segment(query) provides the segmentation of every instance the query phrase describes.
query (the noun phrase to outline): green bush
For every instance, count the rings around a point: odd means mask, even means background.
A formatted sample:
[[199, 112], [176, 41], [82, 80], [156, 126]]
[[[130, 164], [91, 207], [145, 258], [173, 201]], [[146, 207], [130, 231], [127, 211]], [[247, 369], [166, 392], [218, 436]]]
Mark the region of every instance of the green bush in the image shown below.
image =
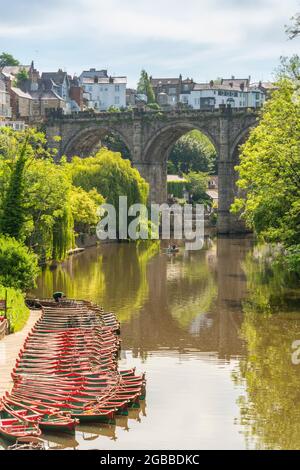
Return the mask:
[[5, 287], [10, 287], [21, 290], [23, 292], [35, 286], [35, 279], [38, 273], [37, 257], [26, 247], [14, 239], [6, 236], [0, 236], [0, 284]]
[[172, 182], [168, 182], [167, 187], [168, 194], [172, 195], [177, 198], [183, 198], [183, 192], [187, 185], [187, 182], [185, 181], [170, 181]]
[[24, 294], [20, 290], [16, 290], [12, 288], [2, 287], [4, 286], [0, 285], [0, 299], [4, 300], [7, 292], [7, 303], [8, 305], [7, 316], [10, 325], [10, 329], [11, 333], [19, 331], [23, 328], [27, 321], [29, 316], [29, 310], [25, 304]]

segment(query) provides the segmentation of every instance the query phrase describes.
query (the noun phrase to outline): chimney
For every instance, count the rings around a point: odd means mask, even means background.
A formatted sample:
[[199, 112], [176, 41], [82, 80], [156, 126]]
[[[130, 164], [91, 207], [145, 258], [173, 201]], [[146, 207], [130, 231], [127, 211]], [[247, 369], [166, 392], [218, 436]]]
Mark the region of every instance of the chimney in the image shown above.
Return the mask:
[[233, 74], [231, 78], [233, 80], [235, 80], [235, 76]]
[[214, 86], [214, 82], [212, 79], [209, 84], [210, 84], [210, 87], [213, 87]]

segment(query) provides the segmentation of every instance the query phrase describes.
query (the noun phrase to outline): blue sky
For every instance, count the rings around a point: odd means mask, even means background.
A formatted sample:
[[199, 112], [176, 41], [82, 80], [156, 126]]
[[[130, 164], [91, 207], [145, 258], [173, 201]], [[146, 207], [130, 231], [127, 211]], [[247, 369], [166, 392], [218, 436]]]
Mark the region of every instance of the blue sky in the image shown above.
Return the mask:
[[300, 53], [300, 38], [289, 42], [283, 27], [295, 13], [300, 10], [300, 0], [187, 0], [183, 1], [167, 0], [15, 0], [8, 6], [7, 1], [0, 0], [0, 51], [9, 51], [25, 64], [33, 60], [39, 70], [52, 71], [62, 68], [73, 74], [91, 67], [107, 68], [111, 74], [127, 75], [130, 87], [135, 85], [141, 69], [145, 68], [152, 76], [188, 76], [198, 82], [233, 75], [243, 77], [251, 75], [254, 80], [270, 80], [281, 55]]

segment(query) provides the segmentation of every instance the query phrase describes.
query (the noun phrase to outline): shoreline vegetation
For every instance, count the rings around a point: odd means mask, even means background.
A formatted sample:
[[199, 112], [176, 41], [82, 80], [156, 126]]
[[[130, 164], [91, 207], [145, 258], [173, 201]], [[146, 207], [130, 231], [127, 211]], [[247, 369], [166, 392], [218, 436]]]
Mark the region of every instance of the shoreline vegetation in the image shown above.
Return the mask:
[[95, 156], [82, 159], [74, 157], [70, 163], [63, 157], [58, 165], [54, 160], [56, 151], [47, 149], [47, 142], [44, 134], [32, 128], [21, 131], [15, 131], [9, 128], [0, 128], [0, 298], [4, 299], [7, 292], [8, 304], [7, 314], [11, 332], [19, 331], [25, 324], [29, 315], [29, 310], [25, 304], [25, 293], [35, 286], [35, 281], [41, 267], [51, 263], [56, 264], [66, 259], [69, 251], [76, 247], [76, 238], [83, 235], [93, 236], [99, 219], [97, 212], [99, 205], [105, 202], [113, 204], [117, 207], [119, 195], [127, 195], [130, 205], [137, 202], [145, 204], [148, 198], [149, 186], [128, 160], [124, 160], [120, 153], [110, 151], [106, 148], [101, 148]]
[[242, 196], [236, 198], [232, 206], [232, 212], [237, 213], [244, 219], [246, 224], [254, 233], [259, 241], [273, 245], [273, 262], [280, 264], [283, 270], [300, 277], [300, 232], [299, 228], [300, 212], [300, 57], [296, 55], [289, 59], [283, 57], [278, 72], [277, 88], [262, 110], [260, 122], [250, 133], [249, 137], [245, 144], [241, 147], [240, 162], [236, 168], [239, 177], [237, 184]]

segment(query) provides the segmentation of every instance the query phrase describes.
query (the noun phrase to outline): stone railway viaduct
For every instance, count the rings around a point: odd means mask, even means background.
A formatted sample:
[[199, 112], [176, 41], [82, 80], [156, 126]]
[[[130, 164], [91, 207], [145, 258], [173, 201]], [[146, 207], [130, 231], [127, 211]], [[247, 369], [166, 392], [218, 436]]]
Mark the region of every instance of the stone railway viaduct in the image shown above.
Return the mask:
[[58, 157], [65, 155], [70, 158], [75, 155], [83, 157], [90, 156], [107, 133], [114, 133], [119, 136], [129, 149], [133, 164], [150, 185], [150, 201], [158, 203], [166, 202], [167, 196], [167, 161], [171, 150], [176, 141], [188, 131], [196, 129], [204, 133], [211, 141], [216, 149], [218, 158], [219, 191], [218, 232], [223, 234], [236, 233], [241, 233], [245, 231], [243, 223], [235, 216], [230, 213], [230, 206], [237, 192], [236, 183], [237, 176], [234, 168], [238, 161], [238, 149], [248, 135], [250, 129], [258, 123], [258, 112], [253, 109], [235, 109], [223, 107], [219, 110], [208, 111], [183, 110], [160, 112], [147, 112], [140, 110], [129, 112], [96, 114], [87, 112], [63, 116], [56, 114], [49, 115], [46, 124], [46, 132], [49, 144], [57, 147], [58, 143], [54, 141], [53, 136], [60, 136]]

